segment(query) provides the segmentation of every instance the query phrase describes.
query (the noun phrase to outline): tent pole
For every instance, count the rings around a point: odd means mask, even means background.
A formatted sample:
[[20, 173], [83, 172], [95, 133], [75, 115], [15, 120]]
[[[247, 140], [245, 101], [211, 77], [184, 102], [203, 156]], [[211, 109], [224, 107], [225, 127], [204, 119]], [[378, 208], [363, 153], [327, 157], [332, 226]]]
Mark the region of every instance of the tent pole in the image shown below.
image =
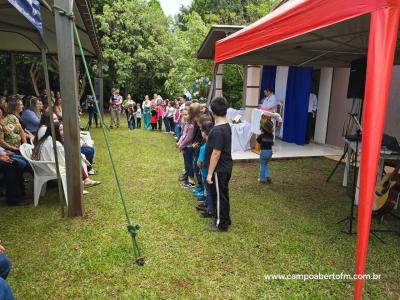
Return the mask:
[[[366, 82], [364, 110], [362, 148], [360, 170], [360, 186], [358, 214], [357, 235], [357, 252], [356, 259], [355, 274], [359, 276], [365, 274], [365, 269], [367, 254], [373, 202], [376, 183], [376, 177], [381, 147], [382, 135], [384, 129], [386, 112], [389, 94], [397, 38], [400, 13], [400, 8], [388, 8], [372, 12], [371, 15]], [[355, 284], [355, 290], [354, 299], [358, 300], [362, 299], [363, 285], [364, 280], [357, 277]]]
[[[55, 19], [57, 43], [57, 48], [60, 73], [60, 84], [61, 94], [63, 99], [62, 104], [63, 113], [64, 135], [65, 136], [64, 143], [66, 163], [67, 185], [68, 209], [68, 217], [83, 216], [82, 171], [80, 144], [80, 130], [78, 110], [77, 104], [78, 100], [78, 87], [76, 78], [75, 49], [73, 25], [73, 18], [67, 16], [61, 13], [56, 8], [55, 13]], [[55, 0], [54, 4], [69, 12], [73, 11], [74, 0]]]
[[53, 111], [53, 104], [50, 92], [50, 85], [49, 81], [48, 68], [46, 55], [46, 51], [43, 46], [40, 50], [41, 50], [43, 68], [45, 81], [46, 93], [47, 98], [49, 106], [50, 120], [51, 132], [55, 162], [57, 178], [59, 197], [60, 207], [62, 219], [65, 216], [64, 211], [64, 203], [63, 190], [61, 180], [61, 175], [59, 167], [56, 140], [55, 128], [54, 124]]
[[12, 82], [12, 87], [13, 95], [16, 95], [18, 91], [17, 88], [16, 71], [16, 65], [15, 54], [12, 53], [10, 56], [11, 60], [11, 64]]
[[99, 112], [102, 116], [104, 119], [104, 90], [103, 65], [103, 60], [100, 60], [99, 63], [99, 73], [100, 83], [99, 88], [100, 92], [99, 97], [99, 106], [100, 111]]

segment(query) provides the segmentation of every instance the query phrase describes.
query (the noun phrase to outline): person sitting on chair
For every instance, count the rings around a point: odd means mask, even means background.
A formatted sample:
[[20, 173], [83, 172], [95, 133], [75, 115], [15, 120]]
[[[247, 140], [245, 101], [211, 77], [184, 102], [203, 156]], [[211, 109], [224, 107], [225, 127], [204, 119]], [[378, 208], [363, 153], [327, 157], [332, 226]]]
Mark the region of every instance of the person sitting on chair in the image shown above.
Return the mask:
[[266, 88], [264, 91], [265, 98], [262, 101], [261, 108], [267, 109], [270, 110], [275, 111], [276, 107], [277, 107], [278, 103], [277, 99], [272, 90], [272, 88]]
[[[39, 138], [34, 140], [34, 148], [32, 152], [32, 159], [40, 161], [50, 161], [54, 162], [55, 160], [53, 145], [51, 134], [51, 130], [50, 126], [45, 126], [45, 132]], [[63, 124], [57, 121], [54, 122], [56, 138], [56, 145], [58, 160], [59, 167], [61, 175], [66, 173], [65, 159], [65, 155], [63, 143]], [[84, 187], [91, 187], [100, 184], [100, 181], [94, 181], [89, 179], [86, 169], [81, 168], [83, 183]], [[49, 123], [50, 117], [49, 113], [45, 113], [43, 116]], [[54, 166], [54, 168], [54, 174], [56, 171]]]

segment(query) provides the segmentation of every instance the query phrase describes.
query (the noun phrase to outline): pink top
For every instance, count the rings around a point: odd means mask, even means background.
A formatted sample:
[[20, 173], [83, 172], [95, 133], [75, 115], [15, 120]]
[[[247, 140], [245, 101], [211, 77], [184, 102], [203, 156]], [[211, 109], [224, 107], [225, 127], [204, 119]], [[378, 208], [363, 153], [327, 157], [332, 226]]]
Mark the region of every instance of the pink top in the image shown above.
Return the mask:
[[178, 123], [180, 120], [180, 110], [178, 109], [176, 109], [174, 116], [174, 123]]
[[157, 115], [159, 119], [160, 117], [163, 118], [164, 108], [163, 106], [159, 106], [157, 111]]
[[182, 150], [188, 146], [191, 145], [193, 138], [194, 127], [192, 123], [186, 123], [181, 137], [179, 141], [179, 149]]

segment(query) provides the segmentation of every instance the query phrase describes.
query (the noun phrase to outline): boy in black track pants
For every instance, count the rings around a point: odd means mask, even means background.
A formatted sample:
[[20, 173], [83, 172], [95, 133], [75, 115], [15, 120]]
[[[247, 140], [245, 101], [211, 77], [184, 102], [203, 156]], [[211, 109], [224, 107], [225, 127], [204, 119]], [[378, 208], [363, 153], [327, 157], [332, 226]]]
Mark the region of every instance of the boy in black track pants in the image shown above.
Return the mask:
[[231, 176], [233, 164], [231, 153], [231, 128], [226, 117], [227, 109], [230, 107], [228, 101], [223, 97], [217, 97], [212, 100], [210, 107], [215, 120], [215, 125], [209, 134], [206, 147], [204, 163], [208, 170], [207, 182], [212, 186], [215, 197], [213, 198], [214, 206], [216, 210], [215, 214], [216, 218], [214, 223], [208, 226], [208, 230], [211, 232], [222, 232], [227, 231], [230, 224], [231, 226], [229, 196], [229, 183]]

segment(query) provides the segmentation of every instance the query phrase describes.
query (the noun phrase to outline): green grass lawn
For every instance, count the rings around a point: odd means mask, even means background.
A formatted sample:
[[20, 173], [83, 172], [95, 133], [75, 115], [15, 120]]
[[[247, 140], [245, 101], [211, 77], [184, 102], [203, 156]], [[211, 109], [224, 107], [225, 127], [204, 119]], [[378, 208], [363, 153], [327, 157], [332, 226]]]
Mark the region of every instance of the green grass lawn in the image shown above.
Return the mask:
[[[353, 281], [265, 281], [264, 274], [321, 273], [353, 273], [356, 237], [342, 234], [332, 244], [331, 239], [342, 226], [334, 223], [347, 215], [349, 208], [348, 190], [341, 187], [342, 166], [337, 172], [331, 183], [324, 182], [335, 162], [323, 158], [271, 161], [273, 185], [261, 185], [257, 182], [258, 163], [235, 163], [231, 186], [231, 212], [233, 225], [228, 233], [210, 233], [205, 230], [209, 220], [200, 219], [194, 208], [195, 200], [188, 191], [181, 188], [177, 180], [184, 164], [171, 136], [163, 133], [136, 130], [130, 133], [125, 127], [110, 132], [112, 147], [132, 218], [142, 226], [138, 239], [147, 263], [142, 268], [135, 264], [130, 239], [100, 129], [92, 129], [92, 135], [96, 142], [96, 168], [98, 172], [94, 179], [103, 181], [100, 186], [90, 189], [90, 194], [84, 197], [86, 218], [61, 219], [56, 188], [50, 188], [37, 207], [6, 207], [3, 200], [0, 205], [0, 236], [13, 262], [13, 270], [8, 279], [17, 299], [351, 299], [353, 292]], [[365, 299], [398, 299], [400, 295], [400, 238], [392, 234], [381, 234], [387, 244], [383, 244], [374, 237], [370, 239], [367, 273], [382, 273], [382, 280], [366, 282]], [[400, 228], [399, 221], [388, 218], [387, 224]]]

